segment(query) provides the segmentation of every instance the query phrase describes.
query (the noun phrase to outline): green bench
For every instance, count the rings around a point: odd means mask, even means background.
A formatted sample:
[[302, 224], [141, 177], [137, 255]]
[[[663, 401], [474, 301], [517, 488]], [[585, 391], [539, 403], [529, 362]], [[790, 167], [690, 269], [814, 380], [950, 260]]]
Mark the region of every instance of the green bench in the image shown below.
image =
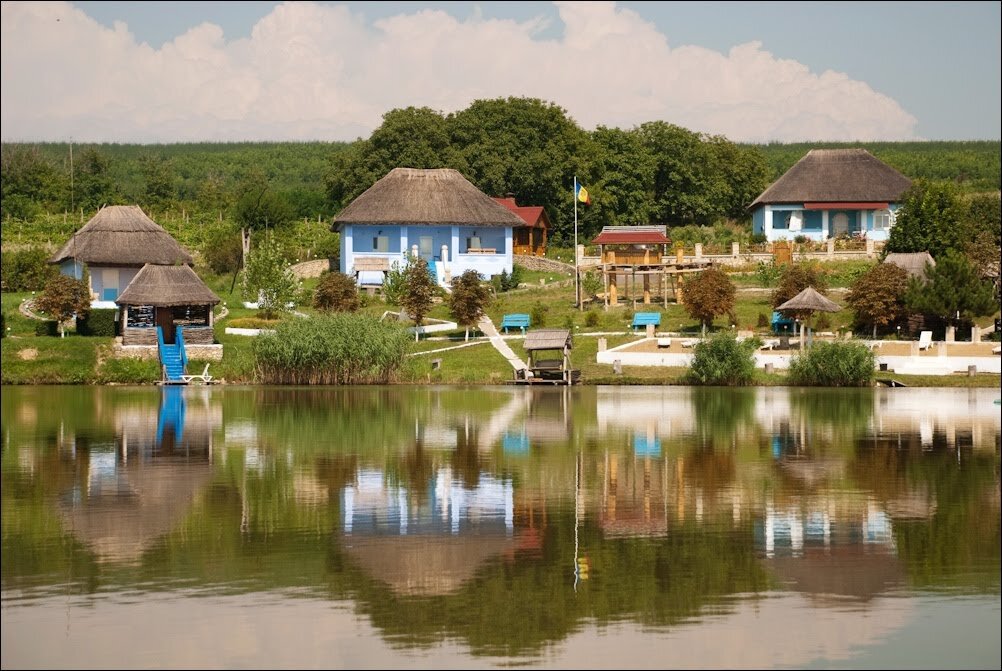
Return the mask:
[[509, 328], [520, 328], [524, 334], [526, 330], [530, 325], [530, 318], [528, 314], [517, 314], [508, 314], [504, 315], [501, 323], [501, 327], [504, 332], [507, 333]]

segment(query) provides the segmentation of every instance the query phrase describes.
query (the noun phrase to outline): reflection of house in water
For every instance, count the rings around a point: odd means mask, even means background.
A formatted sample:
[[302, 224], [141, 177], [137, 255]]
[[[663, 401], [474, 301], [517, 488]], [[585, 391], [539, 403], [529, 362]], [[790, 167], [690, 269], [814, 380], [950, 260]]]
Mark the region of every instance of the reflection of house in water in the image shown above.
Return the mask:
[[872, 501], [861, 501], [847, 495], [836, 500], [827, 500], [823, 497], [780, 508], [767, 504], [762, 518], [755, 522], [755, 543], [770, 570], [791, 589], [812, 594], [839, 596], [868, 599], [880, 594], [900, 583], [904, 577], [903, 569], [897, 557], [891, 518]]
[[428, 480], [425, 491], [410, 491], [405, 485], [391, 483], [382, 471], [372, 469], [360, 470], [354, 483], [342, 491], [344, 548], [367, 572], [391, 586], [397, 592], [415, 595], [442, 594], [458, 588], [472, 577], [483, 562], [517, 548], [514, 520], [514, 490], [512, 481], [481, 473], [476, 487], [467, 488], [449, 467], [442, 467]]
[[154, 541], [173, 530], [184, 517], [198, 495], [208, 484], [212, 475], [212, 432], [221, 422], [221, 408], [211, 404], [207, 389], [162, 387], [158, 405], [143, 402], [141, 395], [133, 405], [115, 408], [116, 436], [114, 442], [91, 444], [88, 449], [74, 449], [72, 456], [81, 476], [60, 501], [59, 511], [66, 529], [92, 550], [100, 561], [136, 562]]
[[923, 448], [931, 448], [935, 442], [952, 447], [969, 447], [998, 450], [1002, 437], [1002, 416], [993, 402], [998, 396], [998, 389], [915, 389], [875, 389], [874, 434], [883, 437], [893, 437], [903, 443], [917, 441]]
[[505, 454], [515, 455], [528, 452], [530, 446], [535, 445], [566, 443], [572, 434], [571, 418], [572, 392], [568, 388], [545, 387], [531, 387], [513, 390], [520, 402], [519, 412], [509, 418], [502, 435], [502, 447]]

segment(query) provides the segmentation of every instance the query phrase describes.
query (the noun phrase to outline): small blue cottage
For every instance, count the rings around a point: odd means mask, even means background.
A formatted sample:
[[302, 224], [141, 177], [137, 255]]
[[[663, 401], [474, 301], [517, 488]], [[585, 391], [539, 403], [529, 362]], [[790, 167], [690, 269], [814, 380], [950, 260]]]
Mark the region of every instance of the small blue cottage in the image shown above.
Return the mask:
[[863, 149], [821, 149], [810, 151], [758, 197], [751, 206], [754, 234], [764, 234], [769, 242], [802, 236], [817, 241], [843, 236], [865, 237], [877, 241], [887, 241], [903, 193], [912, 185], [910, 180]]
[[336, 217], [334, 229], [340, 233], [340, 271], [355, 277], [360, 285], [381, 284], [387, 270], [410, 257], [424, 257], [440, 284], [446, 284], [449, 277], [456, 277], [468, 269], [474, 269], [486, 278], [513, 270], [513, 229], [526, 224], [521, 218], [479, 190], [456, 170], [395, 168], [355, 199]]

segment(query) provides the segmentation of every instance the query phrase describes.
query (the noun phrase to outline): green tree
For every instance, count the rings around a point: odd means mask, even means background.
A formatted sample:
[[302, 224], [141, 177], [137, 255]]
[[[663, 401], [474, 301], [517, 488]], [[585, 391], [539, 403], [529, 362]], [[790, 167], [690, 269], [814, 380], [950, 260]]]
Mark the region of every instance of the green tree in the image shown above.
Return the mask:
[[176, 177], [172, 161], [162, 155], [147, 154], [138, 159], [144, 182], [143, 200], [147, 209], [156, 208], [161, 210], [168, 207], [173, 203], [176, 196], [175, 183]]
[[908, 286], [908, 273], [902, 268], [892, 263], [881, 263], [872, 268], [853, 282], [846, 297], [847, 303], [854, 312], [858, 324], [871, 324], [876, 338], [878, 326], [886, 326], [895, 322], [904, 316], [906, 311], [905, 296]]
[[[404, 270], [404, 287], [401, 297], [401, 305], [414, 322], [416, 327], [420, 327], [432, 305], [434, 297], [437, 293], [437, 287], [430, 273], [427, 261], [419, 257], [411, 260]], [[415, 341], [420, 337], [415, 327]]]
[[652, 219], [653, 182], [656, 159], [637, 130], [624, 130], [599, 126], [591, 135], [598, 147], [600, 156], [598, 170], [601, 178], [594, 186], [588, 185], [595, 193], [590, 213], [596, 221], [594, 230], [590, 228], [583, 232], [588, 236], [594, 234], [600, 225], [647, 225]]
[[73, 168], [74, 172], [73, 189], [71, 197], [75, 207], [81, 207], [87, 211], [94, 211], [106, 205], [119, 204], [121, 196], [111, 176], [111, 161], [105, 154], [92, 147], [88, 147], [82, 151]]
[[956, 187], [948, 182], [929, 182], [919, 179], [902, 197], [902, 201], [885, 247], [885, 252], [900, 252], [907, 253], [927, 251], [938, 260], [946, 251], [961, 248], [968, 237], [968, 214]]
[[964, 254], [951, 250], [939, 259], [935, 266], [927, 267], [926, 281], [913, 280], [906, 294], [906, 302], [909, 308], [917, 312], [938, 317], [958, 323], [969, 323], [976, 317], [993, 315], [999, 308], [992, 286], [980, 278], [976, 270]]
[[273, 319], [277, 314], [288, 310], [288, 304], [294, 300], [298, 287], [298, 283], [282, 253], [280, 246], [271, 233], [267, 233], [256, 247], [252, 249], [246, 261], [243, 280], [244, 297], [257, 297], [260, 317]]
[[240, 226], [252, 229], [267, 229], [279, 227], [291, 221], [295, 216], [291, 206], [283, 195], [272, 189], [263, 173], [256, 171], [246, 177], [239, 185], [234, 217]]
[[323, 312], [355, 312], [361, 305], [358, 292], [358, 288], [353, 278], [343, 273], [337, 272], [327, 272], [322, 275], [314, 292], [313, 297], [314, 307]]
[[52, 316], [59, 324], [61, 337], [65, 337], [65, 323], [73, 317], [85, 317], [90, 310], [90, 292], [86, 282], [78, 280], [66, 275], [59, 274], [50, 279], [47, 283], [43, 292], [35, 301], [36, 307]]
[[0, 157], [0, 205], [3, 217], [27, 220], [34, 218], [44, 207], [57, 205], [63, 185], [63, 178], [56, 166], [35, 147], [19, 146], [5, 146]]
[[459, 325], [465, 328], [464, 340], [468, 340], [470, 327], [476, 324], [483, 315], [491, 297], [491, 293], [476, 270], [468, 269], [452, 282], [452, 292], [449, 298], [450, 313]]
[[238, 270], [243, 259], [243, 248], [240, 233], [225, 225], [211, 228], [208, 232], [206, 242], [202, 249], [202, 255], [210, 269], [215, 273], [220, 274], [233, 273]]
[[[772, 306], [776, 307], [791, 299], [808, 287], [812, 287], [822, 295], [827, 295], [828, 289], [828, 280], [826, 274], [816, 262], [804, 262], [803, 263], [789, 264], [784, 267], [781, 273], [777, 287], [772, 294]], [[786, 316], [799, 319], [809, 316], [810, 312], [798, 311], [783, 311]]]
[[736, 293], [736, 287], [725, 272], [717, 268], [710, 268], [687, 279], [684, 289], [686, 311], [691, 317], [700, 320], [704, 334], [708, 325], [712, 323], [716, 316], [730, 313], [734, 308]]

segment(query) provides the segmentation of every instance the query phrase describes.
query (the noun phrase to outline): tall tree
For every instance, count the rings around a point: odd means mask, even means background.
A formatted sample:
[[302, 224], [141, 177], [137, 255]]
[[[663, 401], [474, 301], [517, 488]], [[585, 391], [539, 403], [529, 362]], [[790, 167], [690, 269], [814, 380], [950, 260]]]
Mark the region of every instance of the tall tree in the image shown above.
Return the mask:
[[94, 211], [105, 205], [118, 204], [121, 199], [120, 192], [113, 182], [111, 175], [111, 161], [106, 155], [91, 146], [82, 151], [73, 168], [74, 172], [72, 199], [76, 208], [82, 208], [86, 211]]
[[[404, 286], [401, 298], [401, 305], [414, 322], [416, 327], [420, 327], [432, 305], [433, 299], [437, 292], [437, 287], [430, 273], [427, 261], [419, 257], [410, 261], [404, 271]], [[418, 340], [419, 334], [415, 327], [415, 340]]]
[[716, 316], [729, 313], [734, 309], [736, 293], [736, 287], [726, 274], [718, 268], [710, 268], [687, 279], [684, 290], [686, 311], [694, 318], [700, 320], [704, 334], [708, 325], [712, 323]]
[[992, 286], [980, 278], [976, 270], [964, 254], [950, 249], [937, 261], [936, 266], [927, 268], [927, 276], [924, 282], [912, 281], [906, 295], [906, 303], [913, 311], [935, 316], [958, 323], [969, 323], [976, 317], [993, 315], [999, 308]]
[[174, 201], [176, 197], [175, 183], [176, 177], [173, 164], [171, 160], [162, 155], [147, 154], [140, 158], [139, 162], [144, 181], [143, 200], [147, 209], [155, 208], [162, 209], [169, 207]]
[[37, 147], [17, 146], [5, 146], [0, 157], [0, 209], [4, 218], [9, 217], [25, 220], [30, 220], [46, 207], [58, 207], [64, 180], [56, 166], [39, 151]]
[[856, 279], [853, 283], [846, 297], [847, 303], [854, 312], [858, 323], [872, 325], [874, 338], [876, 337], [878, 326], [886, 326], [895, 322], [906, 314], [905, 295], [908, 288], [908, 273], [901, 267], [891, 263], [880, 263]]
[[235, 217], [239, 226], [253, 229], [269, 229], [286, 224], [295, 217], [291, 206], [283, 195], [274, 190], [263, 173], [255, 170], [245, 177], [238, 188], [238, 196], [235, 208]]
[[465, 331], [464, 340], [468, 340], [470, 327], [476, 324], [483, 315], [491, 295], [489, 290], [476, 270], [469, 269], [452, 281], [452, 292], [449, 298], [450, 313], [459, 325], [464, 327]]
[[886, 252], [902, 252], [907, 253], [928, 251], [937, 261], [946, 251], [962, 248], [964, 241], [968, 239], [967, 230], [968, 217], [963, 203], [955, 186], [947, 182], [930, 182], [919, 180], [902, 196], [901, 206], [898, 211], [885, 248]]
[[247, 258], [243, 281], [244, 296], [257, 298], [259, 313], [264, 318], [274, 318], [277, 314], [288, 310], [288, 305], [295, 297], [298, 287], [298, 282], [292, 273], [279, 245], [271, 231], [262, 236], [256, 247], [252, 249]]

